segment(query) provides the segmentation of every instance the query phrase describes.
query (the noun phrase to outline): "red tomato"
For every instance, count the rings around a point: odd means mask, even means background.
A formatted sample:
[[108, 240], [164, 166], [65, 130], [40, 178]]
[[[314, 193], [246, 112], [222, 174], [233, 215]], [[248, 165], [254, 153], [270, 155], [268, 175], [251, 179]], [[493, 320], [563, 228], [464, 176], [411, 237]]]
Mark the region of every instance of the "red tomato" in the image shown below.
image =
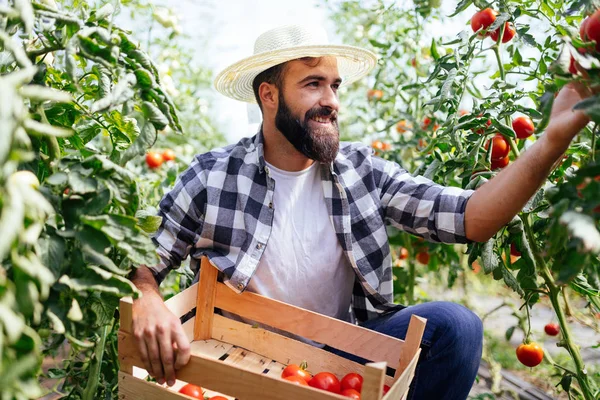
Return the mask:
[[200, 399], [204, 400], [204, 398], [202, 388], [196, 385], [188, 383], [179, 390], [179, 393], [198, 399]]
[[149, 168], [154, 169], [158, 168], [162, 165], [163, 161], [162, 155], [158, 153], [153, 151], [149, 151], [146, 155], [145, 159], [147, 164]]
[[345, 389], [347, 390], [342, 390], [341, 395], [350, 398], [360, 400], [361, 398], [360, 392], [356, 390], [352, 389]]
[[[497, 133], [491, 140], [492, 144], [492, 160], [499, 160], [505, 158], [509, 153], [510, 148], [508, 142], [505, 137], [501, 134]], [[485, 146], [485, 149], [488, 150], [491, 141], [488, 141]]]
[[560, 331], [560, 327], [558, 324], [554, 323], [549, 323], [545, 325], [544, 329], [545, 333], [549, 335], [550, 336], [556, 336], [558, 335]]
[[163, 160], [166, 161], [171, 161], [175, 160], [176, 156], [175, 152], [174, 151], [170, 149], [167, 149], [163, 151], [162, 156]]
[[341, 390], [343, 391], [347, 389], [353, 389], [360, 393], [362, 389], [363, 382], [363, 378], [360, 374], [356, 373], [349, 373], [342, 378], [341, 383]]
[[385, 394], [392, 388], [388, 385], [384, 385], [383, 392]]
[[209, 399], [210, 400], [228, 400], [228, 399], [222, 396], [214, 396]]
[[407, 249], [405, 248], [401, 248], [399, 258], [400, 260], [404, 260], [408, 258], [409, 254]]
[[303, 364], [300, 366], [293, 364], [289, 364], [282, 372], [281, 377], [285, 379], [286, 378], [292, 376], [296, 376], [302, 379], [307, 382], [311, 380], [312, 376], [305, 368], [305, 365]]
[[529, 117], [525, 116], [520, 116], [512, 121], [512, 127], [516, 134], [517, 138], [521, 139], [525, 139], [532, 135], [535, 129], [532, 121]]
[[[483, 28], [483, 29], [487, 29], [496, 20], [497, 12], [490, 8], [486, 8], [475, 13], [471, 19], [471, 25], [473, 32], [476, 32]], [[479, 37], [485, 37], [480, 34]], [[490, 34], [488, 33], [486, 36]]]
[[584, 30], [584, 34], [582, 38], [587, 41], [596, 41], [596, 50], [600, 52], [600, 10], [598, 10], [584, 21], [585, 26]]
[[498, 160], [492, 160], [491, 164], [491, 168], [492, 170], [505, 168], [509, 163], [511, 161], [507, 155], [506, 157]]
[[583, 20], [581, 25], [580, 26], [580, 36], [582, 40], [587, 41], [585, 32], [587, 23], [588, 23], [590, 18], [588, 17]]
[[405, 120], [402, 120], [398, 122], [396, 126], [396, 129], [398, 133], [403, 133], [407, 131], [412, 129], [412, 125]]
[[576, 62], [574, 58], [571, 56], [568, 70], [571, 74], [575, 75], [578, 74], [578, 70], [576, 66]]
[[341, 386], [339, 381], [337, 377], [333, 374], [328, 372], [321, 372], [317, 374], [308, 382], [309, 386], [327, 391], [338, 394], [340, 394], [341, 390]]
[[376, 89], [372, 89], [367, 92], [367, 96], [369, 100], [380, 100], [383, 96], [383, 91], [381, 90]]
[[[478, 129], [474, 132], [481, 135], [485, 133], [485, 128], [481, 128], [479, 129]], [[491, 119], [488, 119], [486, 122], [486, 127], [492, 126], [491, 125], [492, 123]], [[482, 114], [481, 114], [477, 116], [480, 117], [482, 117]]]
[[516, 246], [514, 242], [511, 242], [510, 251], [511, 255], [516, 257], [520, 257], [521, 256], [521, 252], [517, 250]]
[[372, 142], [372, 148], [376, 150], [383, 150], [384, 145], [382, 141], [378, 140], [376, 140]]
[[516, 354], [519, 361], [524, 365], [530, 367], [534, 367], [538, 365], [542, 362], [544, 353], [543, 349], [537, 344], [537, 343], [533, 342], [528, 344], [520, 344], [516, 350]]
[[426, 129], [431, 123], [431, 119], [428, 117], [424, 117], [422, 124], [422, 129]]
[[305, 379], [302, 378], [298, 376], [291, 375], [284, 378], [283, 379], [293, 383], [297, 385], [306, 386], [308, 386], [308, 384]]
[[416, 258], [419, 263], [426, 265], [429, 263], [430, 257], [428, 253], [423, 251], [424, 252], [421, 252], [417, 253]]
[[[510, 41], [515, 36], [516, 32], [516, 31], [513, 26], [513, 25], [508, 22], [505, 23], [504, 33], [502, 39], [502, 43], [506, 43]], [[497, 41], [499, 37], [500, 33], [500, 28], [497, 29], [490, 34], [490, 36], [493, 41]]]

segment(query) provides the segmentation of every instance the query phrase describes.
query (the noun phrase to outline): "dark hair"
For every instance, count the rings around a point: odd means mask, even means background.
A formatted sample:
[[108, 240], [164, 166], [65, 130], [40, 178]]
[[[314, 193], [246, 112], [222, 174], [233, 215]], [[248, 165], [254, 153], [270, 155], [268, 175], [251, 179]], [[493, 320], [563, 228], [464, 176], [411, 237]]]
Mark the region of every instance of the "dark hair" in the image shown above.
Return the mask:
[[[275, 85], [280, 91], [283, 83], [283, 77], [286, 67], [287, 62], [285, 62], [274, 66], [260, 73], [253, 81], [253, 89], [255, 98], [262, 113], [262, 104], [259, 95], [259, 88], [262, 83], [265, 82]], [[310, 57], [305, 57], [298, 59], [304, 62], [304, 63], [313, 67], [317, 66], [321, 62], [320, 58]]]
[[286, 62], [272, 67], [262, 72], [254, 79], [253, 84], [253, 89], [255, 97], [261, 111], [262, 113], [262, 103], [260, 99], [259, 92], [259, 88], [262, 83], [265, 82], [275, 85], [278, 89], [281, 89], [283, 81], [283, 74], [285, 67]]

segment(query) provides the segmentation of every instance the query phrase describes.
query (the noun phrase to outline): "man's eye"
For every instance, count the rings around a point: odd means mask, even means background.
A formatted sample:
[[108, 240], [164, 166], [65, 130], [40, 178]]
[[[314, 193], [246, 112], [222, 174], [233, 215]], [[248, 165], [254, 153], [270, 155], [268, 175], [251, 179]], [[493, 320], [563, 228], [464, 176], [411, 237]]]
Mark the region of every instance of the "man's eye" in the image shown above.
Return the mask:
[[333, 87], [333, 88], [337, 90], [339, 89], [340, 85], [339, 84], [335, 84], [331, 86]]
[[309, 86], [312, 85], [316, 87], [316, 85], [317, 87], [319, 83], [317, 82], [312, 82], [308, 84]]

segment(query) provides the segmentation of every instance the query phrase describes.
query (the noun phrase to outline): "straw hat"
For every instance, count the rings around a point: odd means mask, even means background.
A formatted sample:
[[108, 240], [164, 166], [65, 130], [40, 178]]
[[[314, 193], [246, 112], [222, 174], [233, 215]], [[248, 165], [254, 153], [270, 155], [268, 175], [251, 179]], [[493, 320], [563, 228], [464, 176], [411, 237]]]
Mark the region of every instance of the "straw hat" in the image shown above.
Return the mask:
[[262, 34], [255, 40], [254, 55], [243, 59], [226, 68], [215, 78], [214, 85], [216, 90], [228, 97], [245, 102], [256, 103], [252, 85], [253, 81], [257, 75], [273, 66], [292, 60], [304, 57], [313, 57], [336, 56], [338, 63], [338, 70], [342, 79], [341, 87], [347, 85], [365, 76], [376, 66], [377, 56], [373, 53], [367, 50], [353, 46], [329, 44], [326, 32], [323, 28], [300, 25], [286, 25], [268, 31]]

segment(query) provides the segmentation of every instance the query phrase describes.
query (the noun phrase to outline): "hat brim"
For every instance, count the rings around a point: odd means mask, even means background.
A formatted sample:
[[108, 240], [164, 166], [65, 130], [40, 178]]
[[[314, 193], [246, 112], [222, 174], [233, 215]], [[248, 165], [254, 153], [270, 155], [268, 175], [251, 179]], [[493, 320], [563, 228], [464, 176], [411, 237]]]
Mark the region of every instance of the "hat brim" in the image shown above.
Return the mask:
[[343, 45], [312, 45], [310, 46], [300, 46], [287, 49], [280, 49], [251, 56], [240, 61], [226, 68], [218, 74], [214, 81], [214, 86], [217, 91], [228, 97], [245, 102], [256, 103], [252, 84], [257, 75], [271, 67], [289, 61], [305, 57], [319, 57], [332, 56], [338, 59], [338, 71], [342, 79], [342, 87], [354, 82], [367, 75], [375, 66], [377, 62], [377, 56], [370, 51], [358, 47]]

